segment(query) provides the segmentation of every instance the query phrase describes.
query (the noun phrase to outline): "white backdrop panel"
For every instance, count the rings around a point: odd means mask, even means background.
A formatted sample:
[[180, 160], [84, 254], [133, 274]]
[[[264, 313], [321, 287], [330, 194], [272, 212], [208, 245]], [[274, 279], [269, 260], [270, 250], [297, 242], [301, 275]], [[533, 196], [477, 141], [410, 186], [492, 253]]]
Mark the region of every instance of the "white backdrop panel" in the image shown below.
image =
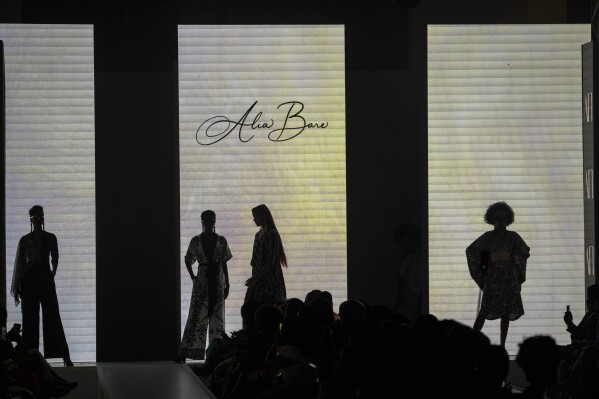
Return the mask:
[[[303, 299], [309, 290], [318, 289], [331, 291], [336, 307], [347, 296], [345, 124], [345, 83], [344, 26], [251, 26], [179, 26], [179, 124], [181, 235], [181, 253], [183, 257], [191, 238], [201, 232], [200, 213], [211, 208], [217, 215], [216, 231], [227, 238], [234, 258], [229, 262], [231, 292], [226, 304], [226, 330], [231, 331], [241, 328], [240, 310], [246, 290], [244, 283], [251, 274], [250, 262], [254, 235], [257, 229], [252, 220], [251, 208], [264, 202], [271, 210], [281, 235], [290, 266], [284, 270], [288, 296]], [[191, 282], [182, 262], [181, 327], [183, 331], [189, 309]], [[204, 122], [215, 117], [210, 122], [219, 122], [210, 128]]]
[[[482, 233], [493, 228], [484, 223], [483, 216], [489, 204], [506, 200], [515, 210], [516, 222], [509, 228], [518, 232], [531, 248], [527, 278], [522, 290], [525, 315], [510, 325], [507, 348], [511, 355], [517, 354], [517, 346], [527, 335], [550, 334], [563, 344], [570, 342], [562, 318], [567, 305], [571, 305], [575, 319], [580, 319], [584, 313], [584, 274], [581, 91], [581, 45], [590, 40], [589, 25], [472, 25], [468, 26], [428, 26], [428, 164], [429, 214], [430, 312], [444, 318], [452, 318], [472, 326], [476, 314], [479, 290], [469, 276], [465, 255], [465, 248]], [[487, 322], [483, 331], [498, 344], [499, 321]]]
[[95, 164], [93, 27], [89, 25], [22, 25], [0, 24], [0, 39], [4, 41], [5, 50], [6, 82], [6, 228], [7, 304], [10, 328], [14, 322], [21, 322], [21, 307], [15, 308], [10, 292], [16, 248], [20, 237], [30, 232], [28, 209], [35, 204], [44, 205], [46, 229], [57, 236], [60, 255], [58, 270], [55, 280], [62, 321], [73, 361], [95, 361], [96, 354], [95, 273], [96, 261], [95, 210]]

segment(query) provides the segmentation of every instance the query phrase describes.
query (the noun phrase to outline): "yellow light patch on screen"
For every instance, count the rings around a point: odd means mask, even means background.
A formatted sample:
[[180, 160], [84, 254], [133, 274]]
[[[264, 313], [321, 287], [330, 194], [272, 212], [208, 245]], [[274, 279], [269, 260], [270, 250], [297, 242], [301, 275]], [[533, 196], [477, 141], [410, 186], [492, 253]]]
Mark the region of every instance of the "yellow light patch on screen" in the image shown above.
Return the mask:
[[[589, 25], [473, 25], [469, 26], [428, 26], [428, 171], [430, 312], [442, 318], [452, 318], [472, 326], [477, 313], [479, 290], [469, 274], [464, 251], [479, 235], [494, 228], [484, 223], [483, 216], [488, 206], [496, 201], [505, 201], [515, 210], [515, 223], [507, 228], [517, 232], [532, 249], [527, 268], [527, 281], [521, 286], [525, 315], [510, 324], [507, 345], [508, 352], [514, 356], [525, 336], [549, 333], [560, 343], [570, 343], [562, 318], [568, 304], [577, 319], [584, 315], [584, 273], [581, 95], [581, 45], [589, 40]], [[499, 344], [499, 321], [487, 321], [482, 331]]]
[[[6, 267], [8, 324], [21, 323], [21, 304], [17, 309], [10, 293], [16, 251], [20, 237], [30, 232], [29, 208], [37, 204], [44, 206], [46, 230], [56, 235], [60, 257], [55, 281], [61, 317], [72, 361], [96, 361], [96, 310], [95, 145], [94, 62], [93, 27], [89, 25], [38, 25], [0, 24], [0, 38], [4, 43], [5, 56], [6, 112], [5, 196], [6, 204]], [[44, 354], [40, 315], [40, 351]]]
[[[233, 257], [228, 266], [232, 292], [226, 302], [226, 330], [231, 331], [241, 328], [240, 310], [246, 290], [244, 283], [251, 275], [250, 263], [256, 227], [250, 209], [263, 203], [269, 207], [282, 238], [289, 265], [284, 271], [288, 297], [303, 298], [312, 289], [328, 290], [332, 293], [336, 306], [347, 297], [345, 123], [345, 83], [344, 26], [242, 26], [179, 26], [179, 124], [181, 236], [182, 258], [192, 237], [201, 233], [200, 213], [208, 208], [216, 212], [216, 232], [227, 238]], [[191, 281], [183, 263], [181, 264], [181, 308], [182, 332], [187, 318], [191, 292]]]

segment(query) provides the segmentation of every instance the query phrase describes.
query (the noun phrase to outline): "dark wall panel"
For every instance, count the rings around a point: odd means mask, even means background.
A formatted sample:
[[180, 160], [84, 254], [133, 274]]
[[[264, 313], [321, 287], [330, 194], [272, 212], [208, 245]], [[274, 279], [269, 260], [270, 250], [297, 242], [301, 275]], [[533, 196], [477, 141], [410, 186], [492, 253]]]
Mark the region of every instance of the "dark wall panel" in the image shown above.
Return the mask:
[[175, 126], [175, 107], [172, 72], [106, 72], [96, 71], [96, 136], [97, 250], [97, 361], [146, 360], [172, 359], [177, 349], [180, 335], [178, 189], [178, 175], [176, 162], [177, 144]]

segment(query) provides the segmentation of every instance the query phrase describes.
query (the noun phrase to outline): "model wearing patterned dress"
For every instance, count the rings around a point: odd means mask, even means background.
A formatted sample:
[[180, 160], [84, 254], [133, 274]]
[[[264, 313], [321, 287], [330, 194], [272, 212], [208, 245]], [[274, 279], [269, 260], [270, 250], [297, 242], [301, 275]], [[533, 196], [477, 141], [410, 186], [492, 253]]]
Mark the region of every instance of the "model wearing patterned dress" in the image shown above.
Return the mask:
[[[227, 263], [232, 257], [226, 238], [214, 233], [215, 215], [213, 211], [204, 211], [202, 217], [203, 233], [192, 238], [185, 256], [185, 263], [193, 283], [192, 293], [188, 317], [178, 355], [176, 361], [183, 362], [185, 358], [196, 359], [204, 359], [206, 347], [206, 343], [224, 332], [224, 302], [229, 292], [229, 283]], [[198, 262], [198, 270], [196, 275], [193, 274], [192, 264]], [[208, 341], [205, 340], [208, 333]]]
[[282, 266], [287, 267], [287, 261], [281, 239], [269, 209], [264, 205], [260, 205], [252, 209], [255, 223], [260, 229], [255, 236], [251, 262], [252, 270], [252, 277], [246, 281], [247, 290], [244, 303], [254, 299], [261, 303], [276, 303], [286, 301], [286, 291], [284, 278], [282, 270]]
[[481, 307], [473, 328], [477, 331], [481, 331], [485, 320], [501, 319], [500, 330], [500, 344], [504, 347], [510, 321], [518, 320], [524, 313], [521, 295], [521, 285], [526, 281], [526, 265], [530, 249], [522, 238], [515, 231], [509, 231], [505, 228], [514, 221], [514, 214], [511, 208], [504, 201], [490, 205], [485, 215], [485, 221], [495, 227], [493, 231], [486, 232], [471, 244], [466, 251], [468, 265], [471, 276], [483, 292]]

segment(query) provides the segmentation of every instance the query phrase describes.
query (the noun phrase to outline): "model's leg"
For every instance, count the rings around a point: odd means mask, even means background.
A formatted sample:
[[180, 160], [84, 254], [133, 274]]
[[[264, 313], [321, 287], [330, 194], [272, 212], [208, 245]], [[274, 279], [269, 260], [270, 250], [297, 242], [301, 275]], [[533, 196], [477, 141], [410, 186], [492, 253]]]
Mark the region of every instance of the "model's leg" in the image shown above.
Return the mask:
[[204, 359], [206, 338], [208, 321], [207, 303], [208, 299], [206, 294], [207, 290], [206, 284], [199, 277], [194, 280], [188, 318], [178, 355], [176, 361], [183, 362], [185, 358], [198, 359]]
[[224, 321], [224, 300], [221, 300], [215, 305], [213, 313], [210, 316], [209, 323], [208, 340], [208, 344], [215, 338], [220, 337], [225, 328]]
[[205, 363], [202, 369], [202, 375], [207, 376], [211, 373], [214, 367], [220, 362], [222, 354], [226, 351], [226, 345], [223, 341], [222, 334], [224, 331], [224, 302], [221, 292], [220, 301], [214, 306], [214, 310], [209, 319], [208, 340], [208, 346], [206, 350]]
[[485, 321], [485, 317], [479, 314], [476, 319], [474, 324], [473, 329], [478, 332], [479, 331], [481, 331], [484, 325]]
[[500, 328], [500, 346], [505, 348], [505, 344], [507, 336], [509, 325], [510, 320], [509, 320], [508, 316], [503, 316], [501, 317]]
[[43, 321], [44, 353], [45, 358], [63, 358], [65, 365], [72, 365], [63, 326], [60, 315], [55, 285], [53, 278], [48, 270], [41, 295], [41, 302]]
[[35, 279], [28, 276], [31, 278], [23, 279], [22, 283], [21, 300], [22, 322], [22, 337], [25, 344], [31, 349], [35, 349], [39, 350], [39, 344], [40, 300], [39, 291], [35, 283]]
[[199, 325], [200, 315], [200, 292], [196, 284], [196, 280], [193, 281], [192, 294], [189, 307], [188, 316], [184, 330], [183, 336], [181, 342], [175, 361], [182, 364], [188, 356], [193, 356], [192, 351], [196, 341], [197, 327]]

